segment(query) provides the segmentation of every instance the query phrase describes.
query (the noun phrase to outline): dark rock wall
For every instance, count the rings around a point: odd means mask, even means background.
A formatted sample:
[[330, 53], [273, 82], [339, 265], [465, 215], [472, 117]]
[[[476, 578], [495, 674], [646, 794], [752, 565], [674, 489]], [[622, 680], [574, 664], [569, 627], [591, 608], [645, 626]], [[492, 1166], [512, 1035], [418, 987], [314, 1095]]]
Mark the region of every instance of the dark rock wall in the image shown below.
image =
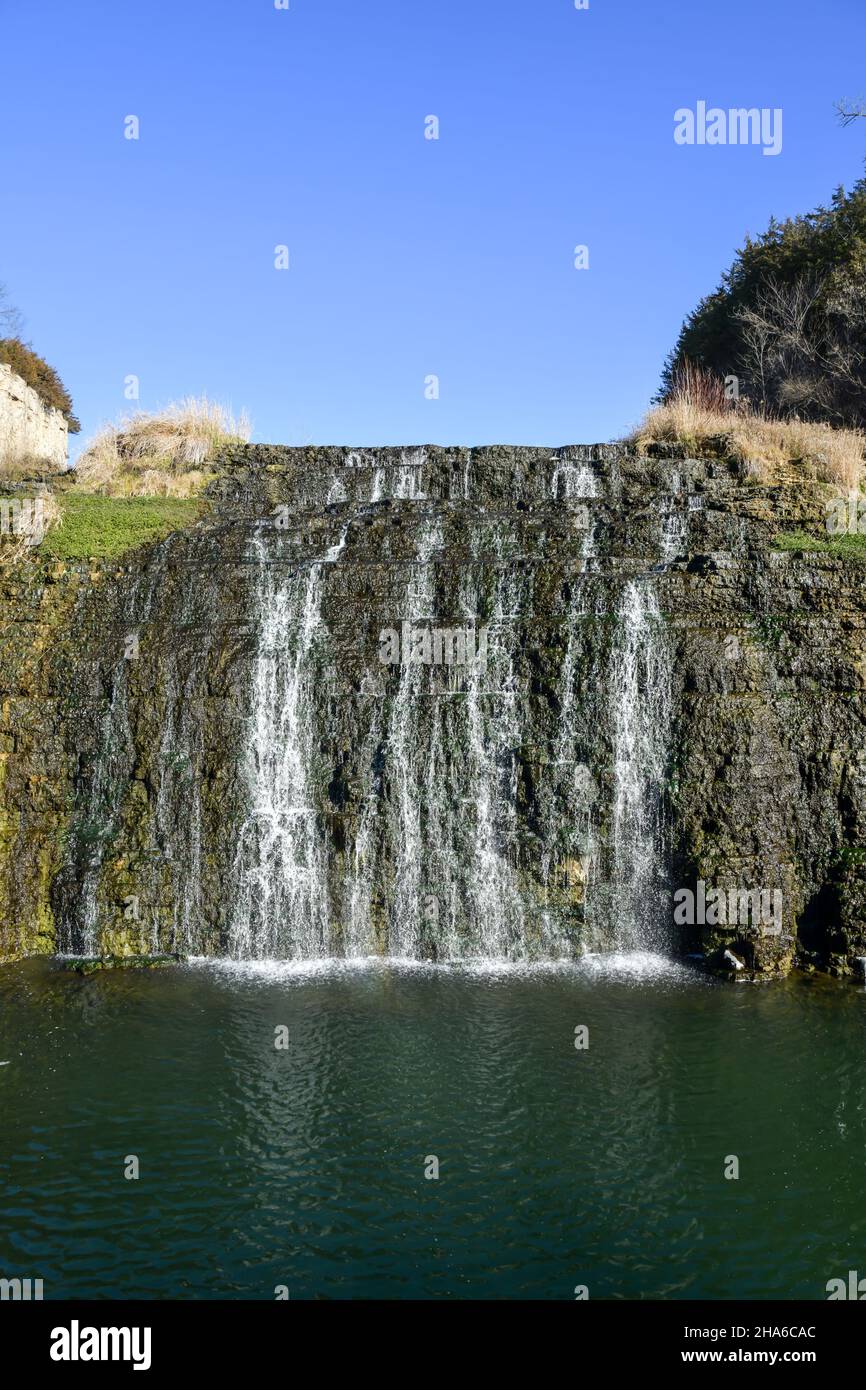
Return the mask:
[[[743, 963], [743, 974], [785, 972], [795, 961], [846, 972], [866, 950], [864, 574], [857, 560], [772, 550], [780, 530], [820, 527], [828, 487], [800, 480], [766, 489], [731, 462], [633, 456], [626, 448], [351, 450], [248, 446], [225, 457], [207, 520], [117, 564], [24, 566], [0, 572], [0, 956], [55, 949], [111, 953], [164, 950], [286, 955], [378, 951], [436, 957], [490, 953], [537, 957], [642, 945], [701, 953], [713, 964]], [[468, 626], [488, 635], [487, 667], [382, 664], [382, 634], [407, 620], [415, 631]], [[698, 884], [781, 893], [779, 922], [678, 923], [671, 894]], [[287, 741], [300, 752], [298, 763], [278, 752]]]

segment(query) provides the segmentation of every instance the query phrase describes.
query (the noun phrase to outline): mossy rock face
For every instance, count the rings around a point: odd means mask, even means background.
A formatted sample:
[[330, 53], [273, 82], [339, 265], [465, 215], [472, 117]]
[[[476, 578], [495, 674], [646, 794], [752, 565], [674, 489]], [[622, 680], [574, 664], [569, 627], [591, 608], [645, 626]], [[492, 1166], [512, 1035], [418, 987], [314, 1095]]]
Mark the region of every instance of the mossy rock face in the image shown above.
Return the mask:
[[[778, 935], [747, 922], [730, 930], [699, 923], [683, 929], [681, 946], [737, 980], [778, 978], [794, 965], [850, 973], [866, 950], [866, 602], [858, 547], [804, 547], [783, 537], [820, 536], [827, 489], [809, 484], [761, 488], [730, 459], [694, 459], [683, 446], [658, 447], [643, 459], [624, 447], [352, 450], [249, 445], [228, 449], [202, 504], [110, 506], [79, 500], [68, 531], [14, 570], [0, 570], [0, 959], [60, 949], [129, 961], [182, 949], [205, 955], [227, 952], [238, 873], [238, 841], [248, 806], [244, 761], [258, 629], [255, 544], [264, 535], [288, 571], [306, 572], [343, 539], [339, 563], [324, 566], [321, 623], [310, 650], [316, 731], [308, 772], [311, 806], [324, 844], [334, 923], [327, 949], [346, 949], [346, 901], [360, 838], [377, 866], [367, 905], [377, 949], [387, 950], [398, 876], [393, 810], [400, 791], [385, 755], [400, 695], [400, 671], [379, 661], [380, 630], [398, 627], [424, 555], [431, 566], [434, 611], [453, 621], [476, 595], [478, 623], [495, 623], [505, 576], [519, 601], [513, 621], [513, 733], [498, 751], [497, 771], [513, 807], [499, 844], [525, 908], [527, 951], [541, 951], [549, 922], [574, 951], [605, 947], [593, 919], [593, 893], [613, 879], [615, 759], [609, 674], [623, 584], [649, 576], [664, 616], [673, 665], [673, 707], [665, 744], [664, 805], [670, 887], [708, 883], [779, 889], [784, 906]], [[418, 700], [417, 735], [450, 786], [473, 754], [445, 678], [432, 671]], [[454, 862], [470, 864], [477, 810], [468, 804], [454, 820]], [[445, 903], [452, 885], [431, 870], [419, 889]], [[593, 789], [585, 821], [574, 811], [576, 773]], [[441, 950], [441, 915], [422, 938], [424, 955]], [[494, 691], [480, 713], [492, 729], [503, 707]]]

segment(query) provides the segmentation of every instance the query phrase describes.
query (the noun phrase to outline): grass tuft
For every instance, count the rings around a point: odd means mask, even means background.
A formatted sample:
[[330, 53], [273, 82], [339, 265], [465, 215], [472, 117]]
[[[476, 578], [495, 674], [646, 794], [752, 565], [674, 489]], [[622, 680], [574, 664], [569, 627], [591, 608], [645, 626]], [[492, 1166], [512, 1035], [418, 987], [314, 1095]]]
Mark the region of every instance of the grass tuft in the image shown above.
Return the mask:
[[654, 443], [683, 443], [698, 456], [705, 454], [737, 458], [757, 483], [793, 482], [796, 475], [808, 480], [828, 482], [856, 490], [863, 477], [866, 436], [862, 431], [795, 419], [773, 418], [753, 411], [746, 401], [726, 400], [722, 381], [688, 364], [681, 370], [667, 399], [651, 410], [629, 439], [641, 450]]
[[154, 414], [139, 412], [115, 425], [106, 426], [90, 441], [75, 465], [76, 480], [82, 489], [114, 497], [161, 497], [181, 499], [197, 496], [215, 473], [207, 467], [223, 446], [248, 440], [251, 432], [249, 420], [243, 413], [237, 419], [224, 407], [204, 396], [179, 401]]

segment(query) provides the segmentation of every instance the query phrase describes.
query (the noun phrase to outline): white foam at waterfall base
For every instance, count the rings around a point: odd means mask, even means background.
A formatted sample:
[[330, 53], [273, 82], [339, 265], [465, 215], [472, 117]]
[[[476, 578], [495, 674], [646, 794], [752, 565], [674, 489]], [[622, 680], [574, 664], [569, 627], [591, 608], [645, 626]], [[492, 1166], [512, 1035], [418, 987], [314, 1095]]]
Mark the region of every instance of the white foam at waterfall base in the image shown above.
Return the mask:
[[598, 980], [618, 980], [628, 983], [643, 984], [655, 982], [711, 983], [709, 979], [691, 966], [668, 955], [650, 951], [615, 951], [608, 953], [590, 954], [582, 958], [579, 963], [582, 973]]
[[568, 959], [523, 961], [498, 958], [470, 958], [435, 962], [390, 956], [323, 957], [307, 959], [238, 959], [227, 957], [191, 957], [187, 964], [193, 968], [259, 984], [303, 984], [309, 981], [371, 976], [422, 976], [485, 979], [493, 983], [502, 980], [544, 978], [644, 986], [657, 984], [690, 987], [713, 987], [714, 982], [690, 966], [664, 955], [647, 952], [615, 952]]

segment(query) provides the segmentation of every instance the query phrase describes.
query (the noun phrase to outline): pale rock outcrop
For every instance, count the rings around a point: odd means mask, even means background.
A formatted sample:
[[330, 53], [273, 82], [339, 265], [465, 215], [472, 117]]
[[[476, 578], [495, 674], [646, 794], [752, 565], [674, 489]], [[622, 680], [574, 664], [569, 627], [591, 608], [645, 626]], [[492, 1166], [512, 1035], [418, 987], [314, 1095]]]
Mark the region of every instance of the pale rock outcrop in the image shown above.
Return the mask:
[[66, 418], [59, 409], [45, 405], [37, 392], [24, 381], [8, 364], [0, 363], [0, 468], [32, 463], [36, 467], [61, 471], [66, 468], [68, 427]]

